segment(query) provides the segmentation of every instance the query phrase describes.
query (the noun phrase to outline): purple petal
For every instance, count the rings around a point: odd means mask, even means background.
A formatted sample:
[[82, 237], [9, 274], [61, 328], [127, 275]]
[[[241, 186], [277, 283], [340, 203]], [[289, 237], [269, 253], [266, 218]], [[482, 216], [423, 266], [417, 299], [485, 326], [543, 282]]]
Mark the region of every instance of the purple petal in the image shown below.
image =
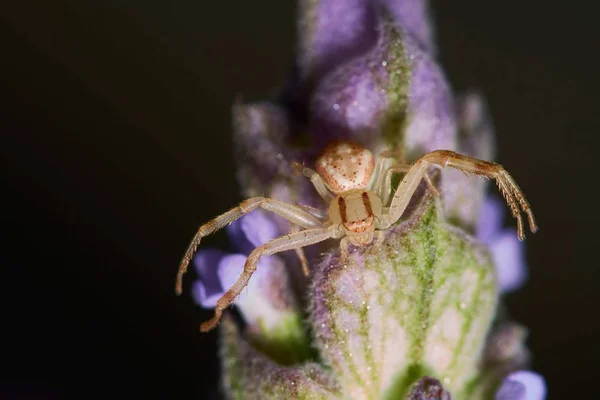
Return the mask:
[[274, 215], [270, 215], [265, 211], [257, 209], [237, 220], [232, 223], [226, 228], [230, 239], [234, 243], [235, 249], [241, 253], [248, 254], [257, 247], [278, 236], [278, 228], [273, 219]]
[[193, 264], [199, 278], [194, 284], [193, 289], [193, 297], [197, 303], [206, 308], [214, 308], [216, 301], [224, 292], [218, 274], [219, 265], [226, 253], [222, 251], [214, 249], [204, 249], [197, 252], [193, 259]]
[[[273, 286], [274, 289], [278, 290], [276, 282], [272, 283], [270, 278], [276, 274], [278, 281], [284, 281], [285, 277], [280, 274], [286, 275], [285, 267], [282, 261], [277, 257], [261, 257], [259, 261], [257, 268], [247, 286], [236, 300], [236, 303], [245, 301], [256, 296], [263, 297], [268, 297], [268, 293], [258, 293], [262, 291], [265, 282], [269, 282], [269, 286]], [[241, 275], [243, 271], [247, 256], [242, 254], [231, 254], [222, 258], [218, 267], [218, 274], [221, 285], [226, 290], [232, 287]]]
[[496, 394], [496, 400], [544, 400], [546, 397], [546, 387], [545, 382], [542, 376], [536, 373], [529, 371], [519, 371], [509, 375], [504, 381]]
[[192, 295], [194, 299], [197, 304], [204, 308], [214, 308], [218, 300], [224, 293], [224, 291], [217, 292], [213, 291], [211, 294], [207, 293], [206, 288], [202, 281], [198, 280], [194, 282], [192, 290]]
[[488, 196], [483, 204], [477, 224], [476, 229], [476, 235], [478, 239], [485, 243], [489, 244], [499, 233], [502, 227], [502, 224], [505, 213], [505, 206], [496, 196]]
[[[242, 273], [247, 256], [240, 254], [229, 254], [231, 255], [224, 256], [221, 260], [218, 267], [218, 276], [222, 287], [226, 290], [232, 287]], [[241, 293], [244, 295], [244, 292]]]
[[[281, 313], [296, 310], [297, 304], [290, 290], [288, 278], [283, 261], [278, 256], [260, 257], [257, 268], [247, 285], [242, 291], [235, 301], [245, 320], [250, 325], [254, 325], [260, 321], [264, 328], [272, 328], [280, 322]], [[242, 273], [247, 257], [241, 254], [232, 254], [222, 258], [218, 268], [218, 273], [222, 286], [226, 289], [232, 287]]]
[[372, 47], [376, 40], [376, 17], [373, 2], [366, 0], [302, 0], [300, 4], [299, 37], [299, 53], [298, 57], [302, 75], [312, 80], [317, 80], [333, 68], [365, 52]]
[[429, 1], [425, 0], [382, 0], [392, 14], [397, 22], [397, 24], [413, 36], [424, 49], [426, 51], [431, 54], [435, 54], [435, 48], [429, 14]]
[[193, 259], [193, 264], [200, 280], [208, 290], [209, 293], [216, 291], [221, 291], [220, 281], [217, 274], [218, 266], [221, 260], [227, 253], [220, 250], [208, 248], [197, 252]]
[[241, 219], [241, 229], [244, 233], [248, 241], [255, 247], [261, 246], [262, 245], [278, 236], [278, 230], [276, 225], [271, 217], [275, 214], [267, 215], [267, 212], [260, 210], [256, 210], [256, 211], [246, 216]]
[[[278, 286], [270, 281], [272, 276], [276, 276], [279, 281], [285, 280], [285, 276], [281, 276], [286, 274], [285, 266], [281, 260], [275, 256], [271, 257], [267, 256], [259, 259], [257, 268], [245, 289], [237, 300], [245, 299], [248, 296], [254, 296], [256, 292], [261, 292], [263, 283], [268, 281], [270, 286]], [[218, 274], [221, 284], [224, 289], [228, 289], [233, 286], [243, 272], [247, 256], [242, 254], [232, 254], [223, 257], [220, 262], [218, 268]], [[261, 294], [258, 296], [263, 296], [266, 294]]]
[[489, 245], [496, 269], [497, 279], [498, 285], [500, 292], [509, 292], [521, 287], [527, 278], [527, 271], [525, 263], [524, 248], [524, 244], [518, 240], [516, 230], [508, 229], [503, 231], [500, 235], [497, 235]]

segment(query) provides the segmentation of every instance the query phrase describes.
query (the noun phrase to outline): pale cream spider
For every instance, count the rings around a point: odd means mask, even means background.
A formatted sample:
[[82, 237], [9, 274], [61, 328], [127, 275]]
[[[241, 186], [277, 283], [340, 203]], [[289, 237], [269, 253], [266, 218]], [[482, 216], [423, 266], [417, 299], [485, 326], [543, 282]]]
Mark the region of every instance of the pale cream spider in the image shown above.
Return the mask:
[[[272, 212], [290, 221], [293, 227], [291, 233], [272, 240], [253, 250], [247, 259], [242, 274], [236, 282], [217, 302], [214, 317], [201, 324], [200, 330], [206, 332], [216, 327], [223, 312], [243, 290], [257, 267], [259, 258], [288, 250], [297, 250], [306, 273], [306, 262], [301, 251], [303, 247], [330, 239], [342, 239], [340, 243], [342, 258], [347, 255], [349, 245], [364, 246], [372, 242], [379, 243], [383, 237], [383, 232], [400, 219], [422, 179], [426, 181], [431, 190], [439, 194], [429, 179], [427, 173], [429, 166], [450, 167], [496, 180], [499, 188], [517, 221], [517, 233], [520, 240], [524, 240], [524, 231], [519, 206], [527, 215], [531, 231], [535, 232], [537, 228], [530, 206], [515, 181], [501, 165], [484, 161], [450, 151], [438, 150], [425, 154], [410, 165], [398, 163], [390, 152], [383, 152], [376, 162], [372, 153], [360, 145], [344, 141], [331, 143], [316, 160], [316, 170], [303, 168], [304, 175], [309, 178], [319, 194], [330, 205], [327, 213], [311, 207], [286, 203], [272, 198], [256, 197], [245, 200], [236, 207], [201, 226], [192, 240], [180, 264], [176, 282], [176, 294], [181, 294], [183, 276], [202, 238], [213, 233], [259, 207]], [[393, 173], [405, 173], [399, 184], [390, 202]]]

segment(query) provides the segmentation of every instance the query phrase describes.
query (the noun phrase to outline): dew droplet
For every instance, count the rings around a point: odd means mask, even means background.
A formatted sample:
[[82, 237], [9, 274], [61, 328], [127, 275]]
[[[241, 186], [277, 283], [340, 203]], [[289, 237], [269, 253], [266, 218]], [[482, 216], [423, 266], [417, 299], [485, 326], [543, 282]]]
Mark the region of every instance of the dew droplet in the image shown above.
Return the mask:
[[335, 103], [333, 106], [334, 110], [339, 110], [340, 107], [339, 104]]
[[385, 61], [383, 61], [382, 64], [382, 66], [385, 66], [383, 67], [387, 66], [387, 62]]

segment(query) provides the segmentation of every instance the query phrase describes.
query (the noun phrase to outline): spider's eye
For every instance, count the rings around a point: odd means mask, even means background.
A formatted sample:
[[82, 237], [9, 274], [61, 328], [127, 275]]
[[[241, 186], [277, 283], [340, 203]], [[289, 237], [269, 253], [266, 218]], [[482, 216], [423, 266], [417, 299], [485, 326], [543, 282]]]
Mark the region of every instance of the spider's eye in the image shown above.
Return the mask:
[[322, 178], [331, 191], [338, 193], [354, 189], [359, 189], [364, 188], [368, 185], [374, 169], [374, 158], [372, 152], [357, 144], [343, 141], [330, 144], [323, 152], [316, 162], [316, 170]]

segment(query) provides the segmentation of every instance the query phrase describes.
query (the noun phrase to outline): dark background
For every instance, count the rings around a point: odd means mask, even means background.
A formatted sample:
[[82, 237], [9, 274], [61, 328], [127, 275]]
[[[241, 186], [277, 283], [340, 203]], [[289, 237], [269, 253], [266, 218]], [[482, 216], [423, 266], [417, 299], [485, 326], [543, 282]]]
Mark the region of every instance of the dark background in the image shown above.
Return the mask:
[[[240, 200], [233, 172], [230, 108], [237, 93], [252, 101], [272, 96], [285, 81], [293, 60], [296, 31], [294, 3], [274, 0], [207, 3], [200, 1], [114, 1], [94, 2], [57, 0], [35, 4], [25, 1], [3, 6], [0, 12], [1, 252], [1, 309], [0, 398], [122, 398], [207, 398], [218, 376], [214, 333], [200, 335], [197, 325], [211, 314], [197, 307], [188, 295], [178, 298], [173, 293], [173, 281], [180, 256], [198, 225]], [[597, 242], [597, 192], [593, 161], [598, 147], [598, 43], [600, 26], [591, 4], [506, 1], [437, 1], [433, 3], [443, 65], [455, 89], [479, 88], [486, 94], [497, 129], [499, 159], [517, 179], [533, 205], [541, 230], [527, 240], [530, 283], [506, 300], [513, 317], [530, 328], [529, 344], [535, 357], [534, 369], [546, 377], [551, 399], [591, 398], [598, 390], [600, 270], [589, 249]], [[211, 239], [213, 245], [225, 245], [225, 234]]]

